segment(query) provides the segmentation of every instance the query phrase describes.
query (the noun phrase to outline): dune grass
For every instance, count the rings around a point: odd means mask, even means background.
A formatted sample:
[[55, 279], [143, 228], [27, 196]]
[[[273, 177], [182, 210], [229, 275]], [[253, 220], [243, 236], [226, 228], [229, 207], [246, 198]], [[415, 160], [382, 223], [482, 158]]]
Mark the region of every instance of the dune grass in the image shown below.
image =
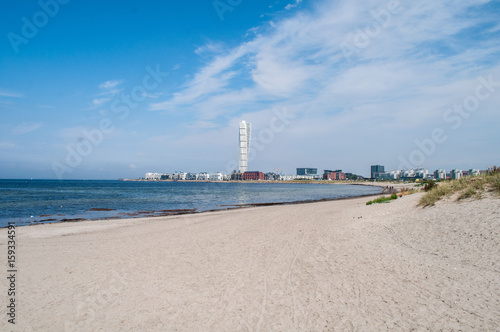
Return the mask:
[[406, 188], [402, 188], [400, 192], [400, 193], [397, 194], [399, 198], [404, 196], [413, 194], [419, 192], [419, 190], [413, 188], [411, 189]]
[[373, 200], [367, 202], [366, 205], [371, 205], [375, 203], [385, 203], [390, 201], [393, 200], [397, 199], [399, 197], [395, 194], [390, 195], [392, 196], [383, 196]]
[[429, 189], [425, 195], [420, 200], [419, 205], [424, 207], [428, 206], [432, 206], [443, 197], [449, 197], [455, 194], [459, 195], [456, 200], [460, 200], [468, 198], [473, 198], [480, 199], [485, 190], [491, 191], [497, 194], [500, 194], [500, 168], [493, 167], [493, 169], [487, 173], [476, 176], [470, 176], [455, 180], [441, 182]]

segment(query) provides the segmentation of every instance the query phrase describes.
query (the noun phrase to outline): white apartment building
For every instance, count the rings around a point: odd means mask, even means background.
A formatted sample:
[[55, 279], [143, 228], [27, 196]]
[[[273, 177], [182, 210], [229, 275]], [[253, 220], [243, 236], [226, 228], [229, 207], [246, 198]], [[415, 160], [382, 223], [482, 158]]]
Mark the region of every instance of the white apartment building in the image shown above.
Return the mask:
[[179, 180], [186, 180], [187, 173], [185, 172], [180, 172], [176, 174], [176, 178]]
[[148, 180], [160, 180], [162, 175], [162, 173], [151, 173], [149, 172], [145, 174], [145, 179]]
[[446, 173], [447, 175], [446, 171], [442, 169], [439, 169], [435, 171], [434, 174], [435, 179], [438, 179], [442, 180], [446, 179]]
[[208, 181], [209, 179], [209, 174], [206, 172], [202, 172], [197, 175], [197, 180], [204, 181]]
[[188, 180], [197, 180], [198, 174], [194, 173], [187, 173], [185, 179]]
[[224, 175], [222, 173], [218, 172], [219, 173], [212, 173], [208, 175], [209, 180], [212, 181], [223, 181], [224, 179]]
[[462, 170], [457, 169], [453, 169], [450, 173], [451, 178], [454, 179], [459, 179], [463, 177], [463, 175]]
[[470, 169], [469, 172], [469, 176], [478, 176], [480, 175], [480, 171], [476, 169]]

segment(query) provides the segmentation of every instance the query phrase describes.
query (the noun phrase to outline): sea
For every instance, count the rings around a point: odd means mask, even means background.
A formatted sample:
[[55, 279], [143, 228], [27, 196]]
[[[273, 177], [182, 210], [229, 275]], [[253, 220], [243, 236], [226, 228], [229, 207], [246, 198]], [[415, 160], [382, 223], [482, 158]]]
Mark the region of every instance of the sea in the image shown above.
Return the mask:
[[275, 203], [288, 203], [342, 198], [381, 193], [381, 188], [372, 186], [293, 183], [198, 182], [134, 181], [102, 180], [0, 180], [0, 227], [6, 227], [10, 221], [17, 226], [24, 226], [55, 222], [74, 222], [84, 220], [91, 220], [163, 216], [234, 208]]

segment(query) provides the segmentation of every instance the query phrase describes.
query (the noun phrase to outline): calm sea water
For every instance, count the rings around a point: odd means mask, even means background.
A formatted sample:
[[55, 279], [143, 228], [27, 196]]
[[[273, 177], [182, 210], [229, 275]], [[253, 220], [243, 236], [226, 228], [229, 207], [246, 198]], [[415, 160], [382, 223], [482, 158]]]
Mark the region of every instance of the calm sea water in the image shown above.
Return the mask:
[[73, 219], [129, 218], [134, 217], [164, 215], [180, 212], [167, 210], [191, 209], [197, 212], [215, 209], [221, 209], [244, 204], [330, 199], [378, 193], [382, 189], [375, 187], [352, 185], [297, 184], [275, 183], [216, 183], [194, 182], [142, 182], [67, 180], [62, 181], [52, 180], [0, 180], [0, 227], [5, 227], [9, 221], [15, 221], [17, 225], [27, 225], [50, 222], [58, 222]]

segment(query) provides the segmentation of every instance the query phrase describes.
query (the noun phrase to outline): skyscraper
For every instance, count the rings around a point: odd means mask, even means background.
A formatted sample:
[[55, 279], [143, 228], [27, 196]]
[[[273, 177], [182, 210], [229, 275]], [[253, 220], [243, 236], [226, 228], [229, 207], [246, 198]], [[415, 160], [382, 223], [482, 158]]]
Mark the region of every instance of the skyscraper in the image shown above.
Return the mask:
[[250, 147], [251, 137], [251, 124], [245, 121], [241, 121], [239, 125], [239, 170], [242, 174], [248, 170], [248, 156]]

